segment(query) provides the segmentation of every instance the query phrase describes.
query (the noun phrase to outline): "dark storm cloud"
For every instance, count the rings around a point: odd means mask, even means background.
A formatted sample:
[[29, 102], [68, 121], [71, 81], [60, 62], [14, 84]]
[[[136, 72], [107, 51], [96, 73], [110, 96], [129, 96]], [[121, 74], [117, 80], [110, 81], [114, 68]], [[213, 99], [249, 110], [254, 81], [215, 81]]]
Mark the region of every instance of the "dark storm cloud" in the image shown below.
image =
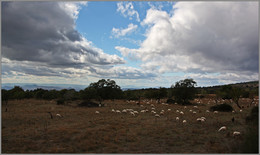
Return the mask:
[[11, 60], [23, 61], [40, 62], [52, 67], [69, 67], [80, 68], [84, 66], [93, 64], [98, 65], [103, 65], [120, 64], [125, 63], [123, 59], [117, 56], [109, 55], [104, 53], [99, 49], [93, 48], [90, 43], [80, 35], [78, 31], [75, 30], [75, 22], [72, 14], [58, 3], [56, 2], [2, 2], [2, 56]]

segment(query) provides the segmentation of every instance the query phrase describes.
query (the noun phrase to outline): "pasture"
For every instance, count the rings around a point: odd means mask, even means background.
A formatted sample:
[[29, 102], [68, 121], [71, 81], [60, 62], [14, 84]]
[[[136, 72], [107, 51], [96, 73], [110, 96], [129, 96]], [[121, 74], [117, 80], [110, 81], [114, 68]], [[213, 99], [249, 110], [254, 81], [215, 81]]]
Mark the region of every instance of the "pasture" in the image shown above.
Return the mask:
[[[2, 153], [239, 153], [239, 147], [244, 138], [244, 134], [246, 131], [246, 125], [245, 118], [249, 115], [251, 110], [255, 105], [248, 107], [249, 99], [241, 99], [241, 103], [244, 107], [241, 113], [236, 105], [232, 105], [236, 112], [221, 112], [215, 113], [211, 112], [207, 112], [211, 106], [215, 105], [214, 101], [204, 97], [201, 101], [194, 100], [192, 105], [185, 106], [174, 104], [158, 104], [154, 101], [142, 101], [139, 106], [134, 102], [129, 102], [122, 100], [117, 100], [113, 101], [107, 100], [104, 107], [95, 107], [91, 108], [75, 106], [81, 101], [74, 101], [65, 105], [58, 105], [53, 101], [29, 99], [25, 100], [14, 100], [8, 102], [8, 110], [7, 113], [2, 105]], [[226, 126], [227, 130], [218, 132], [219, 127]], [[203, 123], [196, 120], [201, 117], [207, 118]], [[233, 136], [234, 131], [242, 132], [240, 136]], [[130, 114], [131, 109], [138, 112], [134, 115]], [[161, 116], [156, 118], [152, 110]], [[52, 120], [48, 112], [52, 112], [53, 118]], [[112, 109], [121, 111], [112, 113]], [[122, 112], [124, 109], [128, 109], [126, 113]], [[231, 121], [233, 116], [235, 119], [234, 123]], [[55, 116], [59, 113], [62, 117]], [[179, 114], [182, 110], [183, 114]], [[179, 120], [175, 119], [179, 116]], [[182, 122], [186, 119], [186, 123]], [[144, 112], [140, 111], [147, 110]]]

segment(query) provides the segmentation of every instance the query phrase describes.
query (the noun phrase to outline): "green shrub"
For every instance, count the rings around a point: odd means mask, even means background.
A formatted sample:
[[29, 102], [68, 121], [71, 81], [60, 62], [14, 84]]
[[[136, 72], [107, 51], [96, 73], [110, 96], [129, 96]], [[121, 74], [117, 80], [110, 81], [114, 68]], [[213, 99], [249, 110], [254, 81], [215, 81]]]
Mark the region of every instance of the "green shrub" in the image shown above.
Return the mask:
[[174, 104], [175, 102], [175, 100], [171, 99], [167, 99], [167, 103], [170, 104]]
[[210, 111], [216, 111], [227, 112], [231, 112], [233, 109], [233, 107], [228, 104], [224, 103], [225, 104], [221, 104], [213, 106], [210, 107]]
[[58, 99], [57, 101], [57, 105], [64, 105], [65, 104], [65, 100], [63, 99]]
[[83, 107], [99, 107], [99, 104], [96, 103], [91, 101], [85, 101], [81, 102], [78, 106]]

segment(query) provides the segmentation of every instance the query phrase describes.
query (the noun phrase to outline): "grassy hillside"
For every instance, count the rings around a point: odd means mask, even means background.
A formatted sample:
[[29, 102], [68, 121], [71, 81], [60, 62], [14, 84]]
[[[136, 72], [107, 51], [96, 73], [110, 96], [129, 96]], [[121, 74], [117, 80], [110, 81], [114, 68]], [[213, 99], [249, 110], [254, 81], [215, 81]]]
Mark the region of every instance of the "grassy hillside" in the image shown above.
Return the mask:
[[[154, 100], [142, 101], [141, 105], [137, 105], [135, 101], [129, 102], [121, 100], [112, 101], [108, 100], [104, 101], [105, 107], [86, 108], [75, 106], [81, 101], [74, 101], [67, 105], [58, 105], [52, 101], [30, 99], [28, 100], [15, 100], [9, 101], [7, 113], [2, 107], [2, 153], [241, 153], [240, 146], [245, 138], [246, 128], [246, 123], [245, 119], [250, 113], [252, 107], [245, 108], [240, 112], [235, 105], [232, 105], [236, 112], [221, 112], [215, 113], [211, 112], [207, 112], [211, 106], [215, 105], [214, 101], [206, 98], [200, 100], [194, 100], [193, 105], [189, 106], [158, 104]], [[128, 112], [123, 114], [122, 109], [132, 109], [139, 112], [134, 116]], [[246, 105], [251, 101], [248, 99], [242, 99], [240, 105]], [[242, 135], [235, 137], [231, 134], [235, 131], [239, 131]], [[200, 122], [196, 120], [200, 117], [206, 117], [206, 122]], [[217, 131], [221, 126], [226, 126], [227, 130], [220, 132]], [[152, 109], [161, 116], [155, 118], [155, 114], [151, 113]], [[120, 110], [121, 113], [112, 112], [112, 109], [116, 110]], [[54, 117], [52, 120], [48, 112], [52, 113]], [[63, 117], [57, 117], [56, 114], [61, 114]], [[236, 118], [234, 122], [231, 121], [232, 117]], [[146, 108], [147, 112], [141, 113]], [[164, 109], [164, 114], [159, 113]], [[184, 113], [180, 115], [180, 110]], [[183, 120], [188, 121], [183, 124]], [[179, 120], [175, 119], [179, 116]]]

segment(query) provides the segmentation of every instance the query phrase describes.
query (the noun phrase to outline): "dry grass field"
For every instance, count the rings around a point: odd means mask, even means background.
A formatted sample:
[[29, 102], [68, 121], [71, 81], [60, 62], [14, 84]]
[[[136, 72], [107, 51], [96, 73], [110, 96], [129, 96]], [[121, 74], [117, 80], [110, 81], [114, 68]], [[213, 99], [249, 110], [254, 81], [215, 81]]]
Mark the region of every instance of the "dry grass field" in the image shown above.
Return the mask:
[[[211, 106], [216, 104], [204, 98], [201, 102], [196, 104], [197, 108], [193, 105], [189, 106], [184, 106], [173, 104], [168, 105], [162, 104], [156, 104], [155, 101], [148, 104], [145, 101], [138, 105], [134, 102], [127, 102], [122, 100], [110, 101], [103, 101], [107, 106], [94, 108], [80, 107], [75, 106], [79, 101], [75, 101], [65, 105], [56, 105], [56, 102], [30, 99], [28, 100], [16, 100], [8, 102], [8, 110], [6, 113], [3, 105], [2, 110], [2, 153], [235, 153], [240, 152], [238, 148], [244, 137], [246, 130], [245, 119], [250, 113], [252, 107], [244, 108], [241, 113], [235, 104], [232, 105], [236, 112], [223, 112], [215, 113], [206, 111]], [[132, 109], [139, 112], [134, 116], [129, 113], [122, 113], [122, 109]], [[153, 107], [158, 115], [164, 109], [164, 114], [157, 118], [151, 111]], [[200, 117], [206, 117], [206, 122], [197, 122], [196, 119]], [[227, 126], [227, 131], [218, 132], [218, 129], [223, 126]], [[240, 103], [245, 106], [250, 102], [244, 98]], [[235, 137], [232, 135], [234, 131], [239, 131], [242, 135]], [[142, 109], [147, 109], [149, 112], [141, 113]], [[112, 109], [121, 111], [121, 113], [112, 112]], [[52, 120], [48, 112], [52, 113], [54, 117]], [[56, 114], [60, 114], [64, 117], [57, 117]], [[234, 122], [231, 121], [232, 117], [236, 118]], [[175, 110], [181, 111], [185, 114], [181, 114]], [[183, 120], [188, 121], [183, 124]], [[175, 119], [179, 116], [179, 120]]]

